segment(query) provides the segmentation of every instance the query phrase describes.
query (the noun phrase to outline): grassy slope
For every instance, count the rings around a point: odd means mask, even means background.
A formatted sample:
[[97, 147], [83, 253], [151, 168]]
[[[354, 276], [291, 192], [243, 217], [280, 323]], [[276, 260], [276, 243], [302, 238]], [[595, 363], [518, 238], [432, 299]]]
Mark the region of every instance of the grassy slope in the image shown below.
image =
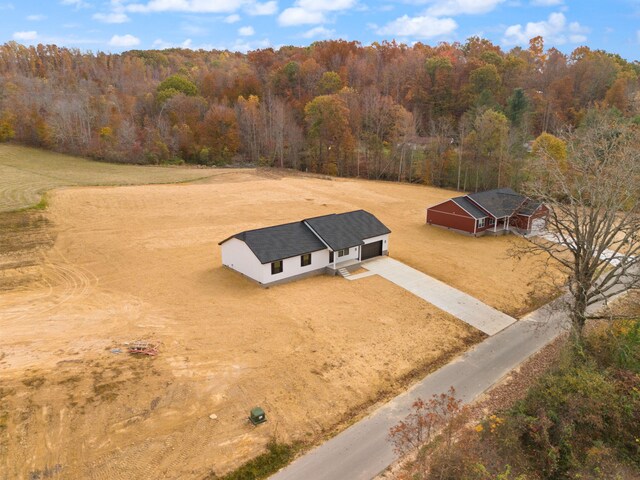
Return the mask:
[[59, 187], [70, 186], [109, 185], [130, 185], [176, 183], [196, 180], [214, 175], [211, 170], [168, 167], [124, 165], [104, 163], [47, 151], [14, 145], [0, 144], [0, 213], [31, 207], [39, 203], [43, 194], [49, 190]]

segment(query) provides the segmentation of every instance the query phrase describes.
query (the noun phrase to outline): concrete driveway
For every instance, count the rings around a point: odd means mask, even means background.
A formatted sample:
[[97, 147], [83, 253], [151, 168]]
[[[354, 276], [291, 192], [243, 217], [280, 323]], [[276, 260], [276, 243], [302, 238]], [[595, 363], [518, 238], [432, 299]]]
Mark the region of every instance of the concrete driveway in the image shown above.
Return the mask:
[[485, 304], [473, 297], [389, 257], [378, 257], [362, 264], [364, 268], [392, 282], [419, 297], [465, 322], [490, 336], [499, 332], [517, 320]]

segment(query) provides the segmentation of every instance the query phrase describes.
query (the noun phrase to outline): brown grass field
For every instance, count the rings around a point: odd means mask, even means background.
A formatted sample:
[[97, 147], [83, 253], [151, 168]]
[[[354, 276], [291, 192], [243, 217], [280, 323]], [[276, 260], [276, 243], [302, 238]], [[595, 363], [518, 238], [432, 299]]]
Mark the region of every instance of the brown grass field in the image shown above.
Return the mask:
[[[536, 278], [545, 267], [536, 259], [517, 262], [506, 254], [515, 237], [472, 238], [424, 225], [425, 207], [449, 196], [451, 192], [421, 186], [339, 179], [324, 179], [282, 172], [219, 169], [196, 183], [175, 185], [63, 188], [51, 192], [47, 211], [0, 215], [0, 263], [5, 265], [0, 281], [0, 418], [0, 479], [33, 478], [133, 479], [142, 478], [201, 478], [212, 472], [222, 474], [261, 452], [268, 440], [318, 442], [483, 338], [482, 334], [405, 291], [375, 276], [351, 282], [338, 277], [316, 277], [266, 289], [221, 266], [218, 242], [238, 231], [364, 207], [391, 228], [390, 255], [513, 315], [529, 308]], [[136, 358], [110, 351], [138, 338], [162, 342], [158, 357]], [[257, 404], [266, 410], [269, 422], [254, 429], [245, 419], [250, 409]]]

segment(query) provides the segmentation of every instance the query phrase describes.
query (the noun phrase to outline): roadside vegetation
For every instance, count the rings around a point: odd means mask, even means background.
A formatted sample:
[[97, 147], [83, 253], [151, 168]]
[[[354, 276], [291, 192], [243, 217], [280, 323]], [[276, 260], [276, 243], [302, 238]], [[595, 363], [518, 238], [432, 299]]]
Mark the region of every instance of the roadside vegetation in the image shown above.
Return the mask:
[[300, 444], [291, 445], [278, 443], [273, 439], [267, 446], [267, 451], [248, 462], [236, 470], [226, 475], [220, 477], [213, 473], [206, 477], [206, 480], [259, 480], [267, 478], [291, 462], [300, 448]]
[[[479, 420], [467, 421], [463, 411], [445, 423], [444, 430], [432, 441], [416, 449], [415, 460], [409, 463], [397, 477], [401, 479], [430, 480], [542, 480], [597, 479], [626, 480], [640, 478], [640, 319], [618, 321], [593, 328], [584, 338], [584, 348], [579, 355], [569, 342], [559, 362], [532, 385], [523, 398], [509, 408], [491, 413]], [[400, 433], [413, 431], [422, 422], [432, 423], [436, 410], [422, 411], [417, 404], [413, 414], [403, 423], [391, 430], [390, 437], [402, 452], [412, 443]], [[462, 422], [466, 425], [452, 436], [451, 427]]]

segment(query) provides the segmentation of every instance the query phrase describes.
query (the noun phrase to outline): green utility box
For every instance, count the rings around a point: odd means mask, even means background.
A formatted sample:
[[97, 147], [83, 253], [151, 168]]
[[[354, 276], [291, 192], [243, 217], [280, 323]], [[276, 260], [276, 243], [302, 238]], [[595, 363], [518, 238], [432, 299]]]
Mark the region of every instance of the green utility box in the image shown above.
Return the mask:
[[257, 425], [266, 422], [266, 415], [263, 409], [259, 407], [256, 407], [251, 410], [250, 414], [249, 419], [253, 425]]

